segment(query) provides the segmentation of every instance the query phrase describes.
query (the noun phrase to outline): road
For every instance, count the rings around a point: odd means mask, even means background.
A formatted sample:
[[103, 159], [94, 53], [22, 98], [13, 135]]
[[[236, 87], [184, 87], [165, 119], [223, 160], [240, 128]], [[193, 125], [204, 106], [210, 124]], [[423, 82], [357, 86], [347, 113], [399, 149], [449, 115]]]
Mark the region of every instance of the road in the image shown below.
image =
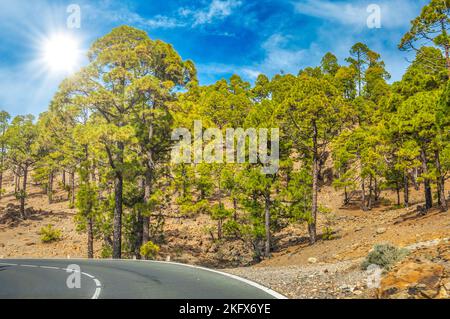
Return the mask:
[[[144, 261], [106, 260], [4, 260], [0, 261], [0, 299], [146, 299], [279, 299], [284, 297], [259, 285], [238, 277], [203, 268], [173, 263]], [[80, 288], [69, 288], [67, 282], [76, 284], [76, 278], [80, 278]], [[80, 273], [74, 267], [70, 265], [78, 265]]]

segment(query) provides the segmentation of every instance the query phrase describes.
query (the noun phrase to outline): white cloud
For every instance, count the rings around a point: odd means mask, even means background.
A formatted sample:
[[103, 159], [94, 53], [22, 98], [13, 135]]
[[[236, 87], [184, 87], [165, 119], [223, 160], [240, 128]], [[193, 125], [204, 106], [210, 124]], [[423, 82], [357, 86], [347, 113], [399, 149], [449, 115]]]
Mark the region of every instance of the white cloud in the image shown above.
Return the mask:
[[369, 5], [373, 3], [379, 5], [381, 9], [381, 13], [382, 27], [389, 28], [395, 28], [408, 26], [411, 20], [417, 13], [417, 8], [421, 6], [423, 1], [397, 0], [380, 0], [371, 2], [359, 0], [351, 2], [324, 0], [305, 0], [300, 2], [300, 1], [294, 3], [294, 8], [297, 13], [322, 19], [339, 23], [344, 25], [362, 28], [367, 28], [367, 19], [371, 13], [367, 12]]
[[173, 28], [190, 26], [194, 28], [201, 25], [210, 24], [216, 21], [222, 20], [231, 15], [235, 9], [241, 6], [242, 2], [238, 0], [212, 0], [209, 4], [202, 8], [195, 9], [187, 8], [180, 8], [173, 16], [157, 15], [150, 18], [146, 18], [137, 13], [125, 2], [119, 2], [107, 0], [95, 5], [86, 4], [86, 8], [93, 19], [100, 19], [112, 22], [118, 22], [137, 25], [142, 27], [155, 28], [164, 28], [169, 29]]
[[[271, 76], [281, 72], [297, 74], [300, 69], [306, 66], [309, 62], [309, 58], [315, 55], [315, 49], [314, 45], [307, 49], [300, 49], [290, 48], [290, 38], [279, 33], [275, 33], [266, 39], [266, 40], [261, 47], [264, 52], [264, 57], [262, 61], [254, 64], [244, 66], [228, 65], [214, 63], [203, 65], [199, 65], [198, 68], [201, 74], [212, 75], [223, 75], [231, 73], [235, 73], [240, 75], [249, 80], [254, 80], [261, 74], [265, 74]], [[308, 61], [306, 61], [305, 57], [308, 57]]]
[[219, 0], [213, 0], [208, 7], [205, 9], [192, 12], [193, 11], [189, 12], [189, 10], [185, 9], [184, 14], [187, 15], [191, 14], [194, 19], [194, 26], [211, 23], [215, 20], [220, 20], [225, 18], [231, 15], [234, 9], [241, 6], [242, 2], [235, 0], [227, 0], [223, 1]]
[[95, 5], [87, 3], [82, 7], [83, 13], [89, 19], [93, 21], [100, 21], [102, 22], [131, 24], [136, 26], [149, 28], [153, 29], [162, 28], [168, 29], [185, 26], [186, 23], [173, 17], [169, 17], [161, 15], [157, 15], [150, 18], [146, 18], [137, 13], [126, 2], [105, 1]]

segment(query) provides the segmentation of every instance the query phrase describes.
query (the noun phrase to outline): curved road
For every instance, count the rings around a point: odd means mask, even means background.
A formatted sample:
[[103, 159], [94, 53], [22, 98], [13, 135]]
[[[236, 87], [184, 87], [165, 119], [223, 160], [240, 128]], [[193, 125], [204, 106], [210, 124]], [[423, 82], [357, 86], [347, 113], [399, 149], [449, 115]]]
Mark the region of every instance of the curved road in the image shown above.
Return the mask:
[[[110, 260], [0, 260], [0, 299], [134, 299], [280, 299], [285, 297], [277, 293], [259, 285], [238, 277], [203, 268], [173, 263], [142, 261]], [[68, 278], [76, 278], [79, 274], [81, 287], [70, 289], [67, 284]], [[80, 275], [74, 268], [66, 269], [72, 265], [79, 265]]]

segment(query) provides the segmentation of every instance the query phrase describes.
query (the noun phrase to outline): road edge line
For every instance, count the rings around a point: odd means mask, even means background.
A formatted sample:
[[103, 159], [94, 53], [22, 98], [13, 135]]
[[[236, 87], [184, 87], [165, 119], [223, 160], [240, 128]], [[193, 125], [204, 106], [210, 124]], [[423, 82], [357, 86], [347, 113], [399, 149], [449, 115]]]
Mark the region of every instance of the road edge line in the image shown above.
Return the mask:
[[180, 263], [174, 262], [158, 261], [144, 260], [140, 260], [140, 261], [153, 263], [168, 264], [182, 266], [207, 271], [225, 276], [245, 283], [249, 285], [259, 289], [276, 298], [276, 299], [285, 300], [289, 298], [273, 290], [258, 283], [242, 277], [232, 274], [220, 271], [199, 266]]

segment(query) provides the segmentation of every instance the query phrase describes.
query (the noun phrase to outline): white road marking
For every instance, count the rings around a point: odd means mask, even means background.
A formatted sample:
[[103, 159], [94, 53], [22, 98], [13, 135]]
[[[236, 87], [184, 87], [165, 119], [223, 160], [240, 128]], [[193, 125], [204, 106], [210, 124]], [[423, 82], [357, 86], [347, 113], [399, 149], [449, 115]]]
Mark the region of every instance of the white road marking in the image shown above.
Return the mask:
[[95, 292], [92, 298], [90, 299], [98, 299], [101, 291], [101, 288], [96, 288]]
[[277, 292], [262, 285], [247, 279], [238, 276], [223, 272], [206, 268], [198, 266], [191, 265], [178, 263], [174, 262], [152, 261], [145, 261], [147, 262], [158, 263], [169, 264], [188, 267], [191, 268], [203, 270], [222, 275], [242, 282], [261, 290], [274, 297], [277, 299], [288, 299], [287, 297]]
[[6, 263], [0, 263], [0, 265], [9, 266], [18, 266], [18, 264]]
[[40, 268], [36, 265], [33, 265], [23, 264], [18, 266], [24, 267], [33, 268]]
[[96, 278], [95, 277], [87, 273], [83, 272], [82, 273], [82, 274], [92, 279]]
[[40, 266], [40, 268], [45, 269], [59, 270], [59, 268], [58, 267], [46, 266]]
[[94, 278], [94, 281], [97, 287], [101, 287], [101, 283], [100, 282], [98, 279]]

